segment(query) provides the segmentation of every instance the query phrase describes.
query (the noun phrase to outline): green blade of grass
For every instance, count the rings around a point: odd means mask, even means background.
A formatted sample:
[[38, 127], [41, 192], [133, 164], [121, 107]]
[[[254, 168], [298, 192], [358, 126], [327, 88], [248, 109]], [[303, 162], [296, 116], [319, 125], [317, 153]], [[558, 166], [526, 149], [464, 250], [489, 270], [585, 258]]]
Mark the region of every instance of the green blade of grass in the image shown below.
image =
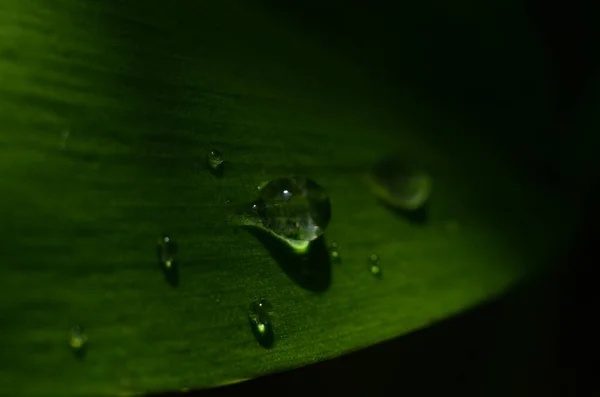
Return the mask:
[[[407, 108], [394, 117], [361, 71], [257, 11], [232, 2], [203, 2], [186, 10], [149, 5], [133, 9], [102, 2], [64, 1], [55, 3], [12, 1], [1, 4], [0, 85], [0, 171], [2, 243], [0, 382], [11, 396], [109, 396], [220, 385], [329, 358], [407, 333], [498, 294], [561, 252], [571, 231], [578, 197], [546, 193], [521, 175], [506, 154], [480, 151], [473, 139], [460, 151], [436, 145], [436, 131], [418, 125]], [[233, 206], [255, 199], [257, 186], [273, 178], [300, 173], [317, 180], [330, 194], [333, 216], [324, 241], [339, 241], [342, 263], [331, 263], [326, 284], [316, 290], [293, 279], [295, 260], [267, 241], [226, 223]], [[397, 151], [428, 159], [434, 187], [427, 226], [413, 225], [378, 203], [360, 176], [384, 156]], [[264, 350], [254, 338], [246, 320], [249, 303], [262, 296], [273, 304], [275, 345]], [[156, 263], [156, 239], [165, 232], [177, 242], [178, 285], [168, 285]], [[81, 324], [88, 336], [88, 355], [78, 360], [69, 349], [69, 329]], [[226, 159], [223, 179], [205, 170], [206, 154], [216, 148]], [[373, 278], [368, 269], [369, 255], [378, 254], [383, 277]], [[467, 127], [456, 123], [444, 127], [456, 131]]]

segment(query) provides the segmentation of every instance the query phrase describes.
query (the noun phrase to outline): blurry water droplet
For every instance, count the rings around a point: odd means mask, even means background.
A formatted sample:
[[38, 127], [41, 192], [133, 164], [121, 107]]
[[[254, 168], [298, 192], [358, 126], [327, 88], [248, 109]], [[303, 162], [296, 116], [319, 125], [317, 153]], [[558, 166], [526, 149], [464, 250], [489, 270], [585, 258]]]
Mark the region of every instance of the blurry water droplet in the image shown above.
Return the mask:
[[382, 161], [366, 176], [365, 180], [375, 195], [386, 203], [403, 210], [414, 211], [424, 206], [430, 196], [432, 188], [432, 178], [428, 173], [419, 167], [412, 164], [401, 155], [395, 155], [387, 158]]
[[217, 176], [222, 176], [223, 172], [223, 166], [224, 160], [223, 156], [219, 151], [215, 150], [211, 150], [207, 156], [207, 164], [211, 172]]
[[262, 298], [251, 303], [248, 314], [248, 318], [252, 329], [253, 334], [259, 343], [265, 347], [270, 347], [273, 343], [274, 337], [273, 333], [272, 314], [272, 305], [266, 300]]
[[339, 248], [339, 244], [335, 241], [333, 241], [330, 246], [330, 254], [333, 260], [340, 263], [341, 259]]
[[378, 255], [374, 254], [371, 254], [369, 258], [369, 269], [372, 275], [376, 276], [377, 277], [381, 277], [381, 271], [379, 259]]
[[270, 182], [266, 181], [265, 181], [263, 182], [258, 185], [257, 186], [257, 190], [259, 191]]
[[59, 142], [59, 148], [64, 149], [66, 148], [67, 142], [69, 138], [70, 134], [70, 130], [68, 129], [62, 130]]
[[81, 356], [85, 353], [86, 345], [88, 340], [86, 335], [83, 331], [82, 327], [78, 326], [74, 326], [70, 331], [69, 338], [69, 344], [72, 349], [76, 355]]
[[269, 231], [276, 236], [287, 242], [293, 248], [298, 251], [303, 251], [307, 249], [310, 242], [316, 239], [324, 233], [329, 223], [331, 216], [330, 200], [324, 189], [311, 179], [300, 177], [291, 177], [272, 180], [259, 191], [259, 198], [252, 205], [252, 212], [256, 219], [245, 218], [245, 224], [260, 227]]

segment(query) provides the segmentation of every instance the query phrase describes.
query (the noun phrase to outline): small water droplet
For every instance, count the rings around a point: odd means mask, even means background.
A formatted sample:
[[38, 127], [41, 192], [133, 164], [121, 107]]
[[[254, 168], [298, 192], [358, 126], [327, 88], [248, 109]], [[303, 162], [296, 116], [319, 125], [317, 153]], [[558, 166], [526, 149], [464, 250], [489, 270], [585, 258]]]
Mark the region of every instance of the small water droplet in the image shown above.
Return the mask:
[[158, 258], [161, 264], [164, 268], [169, 269], [174, 266], [174, 258], [176, 251], [176, 245], [174, 241], [168, 236], [162, 236], [158, 241]]
[[375, 195], [386, 203], [403, 210], [412, 211], [422, 208], [429, 198], [432, 190], [432, 178], [428, 173], [416, 165], [412, 164], [402, 155], [395, 155], [385, 159], [376, 166], [370, 174], [366, 175], [365, 180]]
[[252, 329], [253, 334], [257, 340], [262, 346], [267, 347], [272, 346], [274, 340], [272, 318], [272, 305], [266, 299], [262, 298], [251, 303], [248, 314], [248, 318]]
[[211, 150], [207, 156], [207, 164], [211, 172], [217, 176], [222, 176], [223, 172], [223, 168], [224, 160], [223, 155], [219, 151], [215, 150]]
[[265, 182], [261, 182], [258, 186], [257, 184], [257, 190], [259, 191], [270, 182], [266, 181], [263, 181]]
[[289, 177], [272, 180], [259, 191], [259, 198], [252, 205], [252, 211], [257, 218], [253, 221], [246, 218], [244, 223], [265, 229], [285, 241], [293, 248], [298, 251], [305, 251], [308, 247], [310, 242], [316, 239], [324, 233], [329, 223], [331, 216], [330, 200], [324, 189], [311, 179], [300, 177]]
[[177, 245], [173, 239], [170, 236], [164, 235], [158, 239], [157, 250], [157, 258], [160, 266], [164, 273], [166, 279], [170, 284], [174, 286], [178, 285], [179, 279], [177, 265], [175, 258], [177, 251]]
[[339, 245], [336, 241], [332, 241], [331, 245], [330, 246], [330, 254], [333, 260], [337, 262], [340, 262], [341, 260]]
[[372, 275], [376, 276], [377, 277], [381, 277], [381, 271], [379, 259], [378, 255], [374, 254], [371, 254], [369, 258], [369, 269]]
[[78, 326], [74, 326], [70, 331], [69, 336], [69, 344], [74, 353], [79, 356], [83, 356], [85, 353], [88, 337], [83, 331], [82, 327]]

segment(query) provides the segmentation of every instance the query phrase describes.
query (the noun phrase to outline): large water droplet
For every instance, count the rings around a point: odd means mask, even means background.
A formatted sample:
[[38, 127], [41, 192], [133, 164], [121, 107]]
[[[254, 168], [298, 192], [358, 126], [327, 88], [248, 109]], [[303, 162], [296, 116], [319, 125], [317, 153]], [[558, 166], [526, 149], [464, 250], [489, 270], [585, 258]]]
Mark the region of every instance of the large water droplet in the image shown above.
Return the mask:
[[329, 223], [331, 216], [330, 200], [324, 189], [311, 179], [300, 177], [289, 177], [272, 180], [259, 190], [259, 198], [253, 203], [251, 212], [256, 216], [253, 222], [247, 218], [245, 224], [261, 227], [287, 242], [297, 251], [303, 251], [307, 249], [310, 242], [316, 239], [324, 233]]
[[272, 346], [274, 339], [272, 319], [272, 305], [265, 299], [262, 298], [251, 303], [248, 314], [248, 317], [253, 334], [257, 340], [262, 346], [267, 347]]
[[432, 188], [432, 179], [430, 175], [420, 167], [411, 163], [401, 155], [395, 155], [385, 159], [376, 166], [371, 173], [367, 175], [365, 179], [374, 194], [386, 203], [403, 210], [413, 211], [422, 207], [426, 203], [430, 196]]
[[219, 151], [215, 150], [211, 150], [207, 156], [207, 164], [210, 170], [214, 175], [219, 176], [223, 176], [223, 168], [224, 160], [223, 156]]
[[70, 331], [69, 336], [69, 344], [71, 348], [76, 355], [80, 357], [84, 355], [86, 350], [87, 340], [88, 340], [87, 336], [83, 331], [82, 327], [78, 326], [74, 326]]
[[373, 276], [380, 277], [381, 277], [381, 269], [380, 267], [379, 256], [375, 254], [371, 254], [369, 258], [369, 270]]

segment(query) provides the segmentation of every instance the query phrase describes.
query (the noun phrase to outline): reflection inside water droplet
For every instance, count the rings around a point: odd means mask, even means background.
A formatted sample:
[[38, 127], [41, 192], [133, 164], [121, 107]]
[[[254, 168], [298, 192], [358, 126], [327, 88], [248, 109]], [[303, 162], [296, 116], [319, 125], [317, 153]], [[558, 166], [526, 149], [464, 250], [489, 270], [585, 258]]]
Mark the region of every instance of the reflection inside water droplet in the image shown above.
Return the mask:
[[294, 250], [302, 252], [308, 248], [309, 243], [323, 234], [329, 223], [331, 215], [331, 208], [329, 198], [324, 189], [315, 182], [310, 179], [302, 177], [277, 178], [265, 185], [259, 192], [259, 198], [250, 205], [251, 210], [237, 218], [237, 223], [262, 228], [288, 243]]
[[265, 347], [270, 347], [273, 343], [274, 337], [273, 333], [272, 314], [272, 305], [266, 300], [262, 298], [251, 303], [248, 314], [248, 318], [252, 329], [253, 334], [259, 343]]

